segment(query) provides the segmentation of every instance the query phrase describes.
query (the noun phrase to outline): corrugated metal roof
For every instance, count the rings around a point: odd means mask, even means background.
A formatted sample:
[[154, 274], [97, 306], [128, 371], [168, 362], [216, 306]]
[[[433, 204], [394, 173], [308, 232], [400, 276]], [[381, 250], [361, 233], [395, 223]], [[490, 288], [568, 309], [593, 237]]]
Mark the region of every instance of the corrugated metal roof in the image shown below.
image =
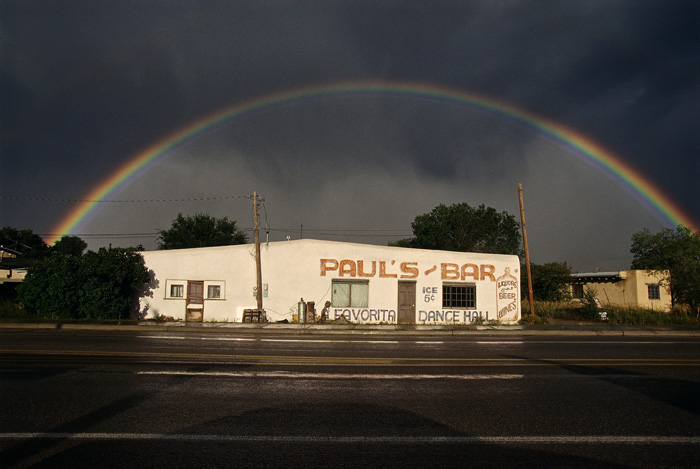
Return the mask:
[[620, 281], [624, 278], [619, 272], [593, 272], [591, 273], [577, 273], [571, 275], [572, 279], [572, 283], [610, 283]]

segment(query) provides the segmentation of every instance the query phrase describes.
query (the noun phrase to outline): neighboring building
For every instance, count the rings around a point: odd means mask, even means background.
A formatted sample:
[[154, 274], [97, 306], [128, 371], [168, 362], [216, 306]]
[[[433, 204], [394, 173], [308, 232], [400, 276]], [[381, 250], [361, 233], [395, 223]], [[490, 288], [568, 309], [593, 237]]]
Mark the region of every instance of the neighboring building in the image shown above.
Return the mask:
[[27, 269], [22, 269], [0, 268], [0, 284], [9, 283], [19, 283], [23, 281], [27, 273]]
[[646, 270], [627, 270], [616, 272], [604, 272], [572, 274], [572, 295], [574, 299], [581, 299], [586, 288], [596, 290], [596, 296], [603, 305], [608, 304], [612, 305], [640, 307], [663, 311], [671, 311], [671, 298], [668, 289], [662, 285], [660, 276]]
[[[426, 250], [314, 240], [309, 239], [266, 243], [261, 244], [261, 260], [263, 283], [263, 307], [269, 321], [292, 320], [301, 299], [315, 302], [317, 316], [329, 300], [328, 320], [334, 320], [343, 316], [354, 323], [385, 324], [467, 324], [477, 320], [511, 322], [520, 320], [520, 265], [518, 256]], [[141, 297], [141, 309], [145, 317], [165, 316], [192, 321], [219, 321], [242, 322], [244, 310], [256, 308], [255, 245], [243, 245], [141, 252], [153, 277], [150, 290]]]
[[0, 246], [0, 264], [6, 260], [7, 259], [16, 259], [21, 253], [15, 250], [8, 248], [4, 246]]
[[7, 300], [16, 298], [16, 286], [21, 283], [26, 275], [27, 271], [24, 265], [18, 257], [22, 253], [0, 245], [0, 299]]

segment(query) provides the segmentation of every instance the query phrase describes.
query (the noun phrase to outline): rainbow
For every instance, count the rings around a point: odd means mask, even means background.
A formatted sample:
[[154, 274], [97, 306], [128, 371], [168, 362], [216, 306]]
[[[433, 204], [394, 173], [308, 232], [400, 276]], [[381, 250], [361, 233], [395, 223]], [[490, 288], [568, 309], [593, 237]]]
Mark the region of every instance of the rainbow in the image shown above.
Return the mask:
[[696, 223], [688, 216], [665, 194], [640, 173], [614, 154], [583, 134], [565, 126], [503, 102], [486, 97], [453, 89], [421, 83], [365, 81], [317, 85], [293, 89], [247, 100], [205, 116], [181, 128], [157, 141], [130, 158], [120, 167], [97, 185], [62, 218], [52, 231], [47, 243], [52, 244], [63, 235], [75, 233], [85, 225], [95, 214], [99, 205], [122, 190], [180, 146], [201, 134], [233, 119], [301, 100], [315, 99], [330, 95], [377, 94], [422, 98], [445, 103], [466, 105], [497, 113], [534, 128], [554, 141], [572, 150], [576, 155], [603, 172], [629, 191], [667, 225], [671, 227], [682, 225], [698, 230]]

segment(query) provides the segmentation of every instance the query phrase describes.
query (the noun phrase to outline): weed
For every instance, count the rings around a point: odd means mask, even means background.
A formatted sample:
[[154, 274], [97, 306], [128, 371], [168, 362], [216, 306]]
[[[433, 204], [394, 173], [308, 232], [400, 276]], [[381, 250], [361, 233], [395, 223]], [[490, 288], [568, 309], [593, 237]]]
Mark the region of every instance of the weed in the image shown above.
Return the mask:
[[[665, 312], [643, 308], [627, 306], [607, 305], [601, 310], [595, 302], [595, 296], [580, 302], [534, 302], [535, 314], [534, 319], [528, 314], [529, 308], [527, 301], [523, 302], [521, 323], [528, 324], [545, 324], [549, 321], [555, 319], [564, 320], [594, 322], [604, 322], [611, 325], [700, 325], [700, 320], [696, 315], [683, 309], [676, 309], [671, 312]], [[603, 311], [607, 313], [607, 321], [603, 321], [599, 313]]]
[[5, 319], [28, 319], [32, 317], [18, 304], [8, 300], [2, 300], [0, 303], [0, 318]]
[[474, 325], [483, 325], [487, 322], [486, 321], [483, 316], [479, 316], [471, 322]]

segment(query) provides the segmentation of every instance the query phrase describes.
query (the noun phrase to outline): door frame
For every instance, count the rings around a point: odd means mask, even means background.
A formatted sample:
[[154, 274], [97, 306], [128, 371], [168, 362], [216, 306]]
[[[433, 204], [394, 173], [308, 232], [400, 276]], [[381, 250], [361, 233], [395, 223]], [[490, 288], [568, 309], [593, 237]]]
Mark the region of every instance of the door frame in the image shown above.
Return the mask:
[[[399, 280], [397, 288], [397, 324], [416, 324], [416, 305], [417, 283], [416, 281], [409, 281]], [[411, 313], [404, 313], [402, 316], [402, 308], [401, 299], [402, 287], [405, 287], [410, 286], [413, 293], [411, 308]], [[407, 314], [411, 315], [406, 319]]]
[[[189, 281], [188, 279], [186, 289], [186, 314], [185, 318], [186, 322], [203, 322], [204, 308], [204, 281]], [[200, 284], [201, 288], [201, 297], [194, 297], [190, 295], [190, 285]], [[199, 299], [199, 302], [191, 302], [192, 299]]]

